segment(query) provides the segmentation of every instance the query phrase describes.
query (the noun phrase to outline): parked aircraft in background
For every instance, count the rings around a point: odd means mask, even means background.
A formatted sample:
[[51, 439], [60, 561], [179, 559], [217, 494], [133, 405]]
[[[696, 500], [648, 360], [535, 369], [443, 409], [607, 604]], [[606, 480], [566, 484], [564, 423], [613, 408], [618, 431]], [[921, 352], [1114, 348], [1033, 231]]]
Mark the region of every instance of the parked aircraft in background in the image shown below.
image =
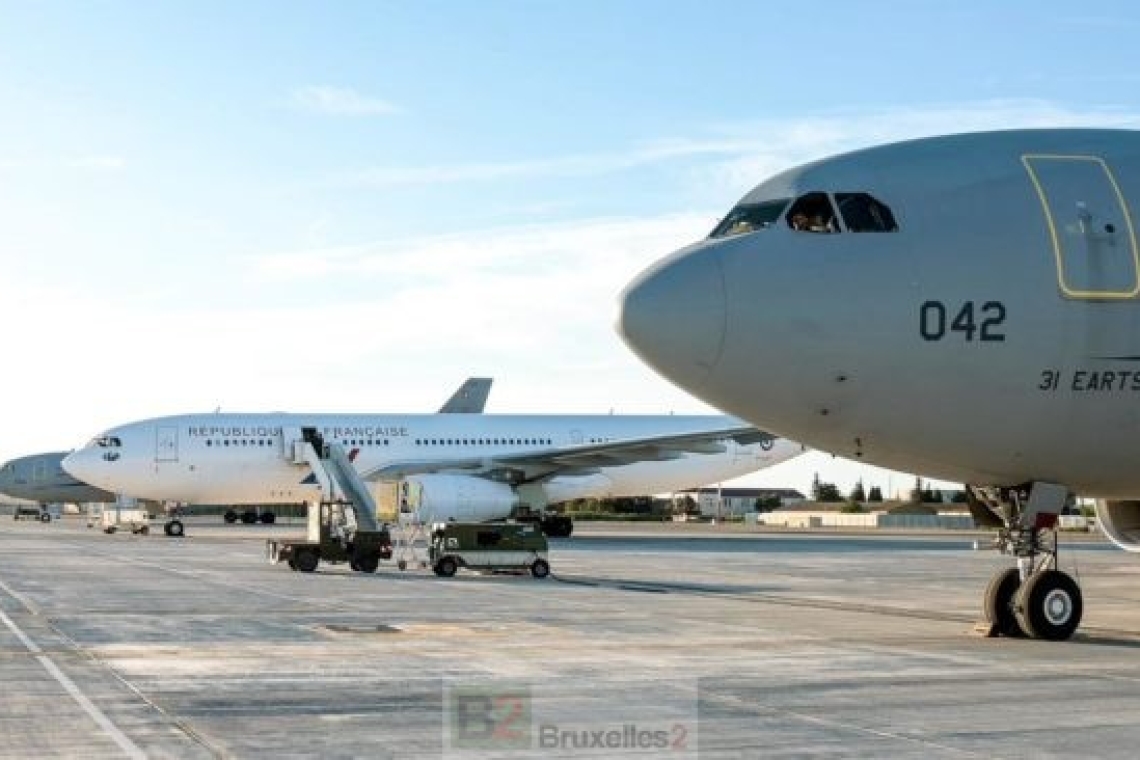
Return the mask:
[[879, 465], [967, 483], [974, 516], [998, 529], [1000, 547], [1017, 558], [1018, 568], [996, 574], [985, 594], [985, 611], [998, 631], [1064, 640], [1079, 626], [1084, 602], [1077, 583], [1057, 568], [1055, 520], [1071, 493], [1098, 498], [1098, 520], [1111, 539], [1126, 550], [1140, 551], [1140, 471], [1135, 460], [1140, 428], [1140, 253], [1134, 204], [1140, 202], [1140, 132], [1058, 129], [1012, 131], [937, 137], [867, 149], [808, 164], [773, 177], [747, 194], [706, 239], [680, 250], [639, 276], [623, 293], [619, 329], [635, 353], [673, 382], [720, 408], [820, 449]]
[[12, 459], [0, 466], [0, 493], [16, 498], [36, 502], [43, 506], [50, 504], [112, 502], [116, 499], [113, 494], [78, 480], [64, 471], [60, 464], [69, 452], [47, 452]]
[[527, 512], [544, 515], [543, 528], [551, 535], [570, 535], [570, 519], [545, 512], [550, 505], [578, 498], [635, 496], [718, 482], [754, 471], [799, 454], [804, 448], [723, 416], [416, 415], [272, 414], [185, 414], [131, 423], [108, 430], [66, 458], [62, 466], [77, 477], [107, 489], [153, 500], [192, 503], [257, 504], [315, 502], [323, 498], [309, 464], [297, 451], [313, 430], [326, 442], [342, 445], [362, 479], [373, 484], [398, 482], [403, 506], [431, 520], [491, 520]]

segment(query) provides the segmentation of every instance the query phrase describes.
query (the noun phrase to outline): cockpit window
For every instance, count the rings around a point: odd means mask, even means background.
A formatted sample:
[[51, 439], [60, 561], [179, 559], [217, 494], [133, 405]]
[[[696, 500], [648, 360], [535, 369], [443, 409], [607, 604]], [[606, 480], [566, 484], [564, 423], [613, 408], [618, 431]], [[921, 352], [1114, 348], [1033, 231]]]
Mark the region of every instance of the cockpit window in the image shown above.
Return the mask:
[[122, 445], [119, 436], [102, 435], [97, 437], [90, 442], [88, 446], [95, 446], [103, 448], [118, 448]]
[[891, 209], [867, 193], [835, 193], [835, 200], [847, 230], [853, 232], [896, 232], [898, 227]]
[[710, 234], [709, 238], [721, 238], [744, 234], [771, 227], [776, 223], [789, 202], [788, 198], [754, 203], [743, 203], [735, 207], [721, 221]]
[[802, 232], [823, 233], [832, 233], [839, 232], [836, 215], [827, 194], [823, 192], [811, 192], [797, 198], [788, 211], [785, 218], [789, 226], [794, 230]]

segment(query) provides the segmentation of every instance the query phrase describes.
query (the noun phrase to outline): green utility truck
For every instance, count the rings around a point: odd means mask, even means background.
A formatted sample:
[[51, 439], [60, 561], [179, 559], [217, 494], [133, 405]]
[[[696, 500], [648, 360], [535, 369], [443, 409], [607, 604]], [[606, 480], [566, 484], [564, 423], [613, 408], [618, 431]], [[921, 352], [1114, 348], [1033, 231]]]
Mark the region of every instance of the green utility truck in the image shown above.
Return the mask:
[[460, 567], [483, 570], [528, 570], [536, 578], [544, 578], [551, 572], [547, 558], [548, 546], [546, 537], [538, 525], [534, 523], [499, 522], [495, 523], [462, 523], [450, 522], [436, 525], [432, 530], [429, 554], [429, 561], [435, 573], [443, 577], [453, 576]]
[[385, 526], [376, 531], [357, 529], [346, 519], [345, 510], [352, 509], [352, 505], [336, 502], [322, 502], [319, 506], [319, 539], [268, 539], [267, 544], [267, 556], [271, 563], [286, 562], [291, 569], [303, 572], [313, 572], [322, 560], [332, 564], [348, 562], [352, 570], [371, 574], [377, 570], [380, 560], [390, 559], [392, 555], [392, 545], [389, 532]]

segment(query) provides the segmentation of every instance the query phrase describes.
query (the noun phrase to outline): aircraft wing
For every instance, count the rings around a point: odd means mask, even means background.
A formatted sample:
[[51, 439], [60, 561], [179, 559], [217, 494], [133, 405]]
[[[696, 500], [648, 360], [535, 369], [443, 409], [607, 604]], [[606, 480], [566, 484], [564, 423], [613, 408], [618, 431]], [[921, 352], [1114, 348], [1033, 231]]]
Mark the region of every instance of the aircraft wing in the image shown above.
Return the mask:
[[467, 413], [478, 414], [483, 412], [494, 378], [476, 377], [471, 377], [464, 382], [440, 409], [438, 413]]
[[647, 461], [666, 461], [680, 458], [687, 454], [716, 454], [726, 451], [725, 440], [731, 439], [742, 445], [774, 439], [772, 435], [750, 426], [736, 426], [712, 430], [624, 439], [601, 443], [579, 444], [518, 453], [493, 456], [395, 462], [361, 473], [366, 480], [392, 480], [410, 475], [446, 471], [465, 471], [472, 475], [493, 476], [498, 473], [516, 473], [526, 481], [557, 475], [580, 475], [596, 473], [600, 468], [625, 465]]

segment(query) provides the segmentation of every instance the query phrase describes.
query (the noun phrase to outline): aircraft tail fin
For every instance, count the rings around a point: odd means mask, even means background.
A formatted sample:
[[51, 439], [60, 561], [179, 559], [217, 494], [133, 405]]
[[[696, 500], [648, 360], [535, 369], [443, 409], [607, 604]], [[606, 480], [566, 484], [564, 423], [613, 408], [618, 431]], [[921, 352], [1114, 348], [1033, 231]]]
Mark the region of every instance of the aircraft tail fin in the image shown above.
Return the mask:
[[447, 414], [451, 413], [456, 414], [463, 413], [478, 414], [483, 412], [489, 394], [493, 379], [484, 377], [472, 377], [467, 379], [440, 409], [439, 413]]

